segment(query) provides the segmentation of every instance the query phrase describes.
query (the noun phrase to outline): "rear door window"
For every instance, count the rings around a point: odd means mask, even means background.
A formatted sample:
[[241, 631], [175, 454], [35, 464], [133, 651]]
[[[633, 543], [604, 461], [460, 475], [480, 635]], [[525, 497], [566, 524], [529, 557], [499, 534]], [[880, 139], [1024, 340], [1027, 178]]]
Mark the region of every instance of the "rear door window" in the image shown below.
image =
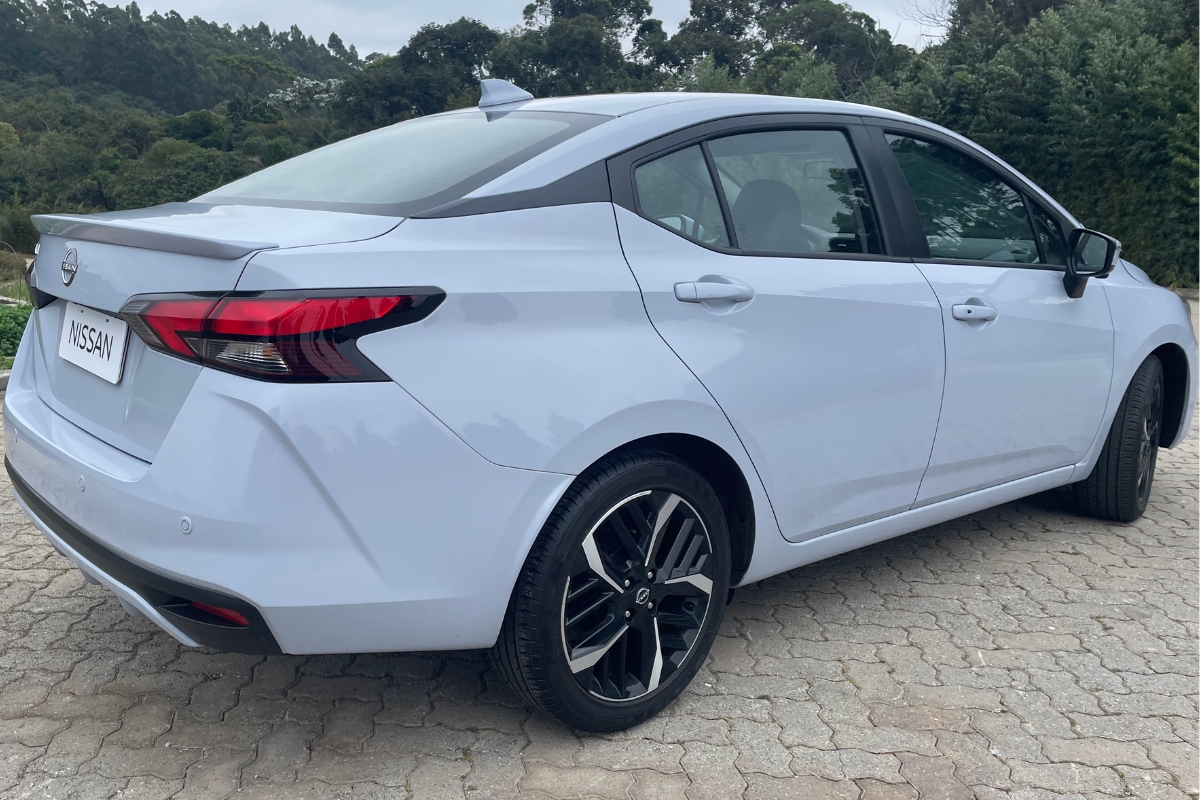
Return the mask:
[[694, 145], [640, 165], [633, 172], [640, 214], [698, 243], [724, 247], [730, 244], [715, 188], [701, 146]]
[[781, 130], [738, 134], [712, 140], [708, 145], [732, 216], [738, 246], [745, 252], [778, 254], [881, 253], [882, 248], [875, 217], [858, 164], [844, 133], [836, 130]]

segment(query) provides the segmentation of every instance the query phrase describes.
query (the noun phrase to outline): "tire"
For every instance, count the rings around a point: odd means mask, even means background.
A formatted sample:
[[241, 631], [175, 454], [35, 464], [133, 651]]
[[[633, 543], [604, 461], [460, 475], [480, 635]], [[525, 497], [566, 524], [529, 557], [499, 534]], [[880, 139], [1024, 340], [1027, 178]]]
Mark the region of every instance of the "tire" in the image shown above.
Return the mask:
[[1144, 513], [1150, 496], [1160, 441], [1163, 411], [1164, 381], [1162, 365], [1157, 356], [1150, 356], [1141, 364], [1130, 383], [1118, 409], [1098, 460], [1088, 478], [1073, 485], [1077, 509], [1085, 515], [1122, 522], [1132, 522]]
[[710, 485], [683, 460], [662, 451], [642, 450], [609, 456], [578, 477], [551, 514], [530, 551], [514, 589], [492, 658], [518, 693], [532, 706], [575, 730], [600, 733], [624, 730], [654, 715], [676, 699], [703, 664], [722, 621], [730, 578], [729, 536], [721, 503]]

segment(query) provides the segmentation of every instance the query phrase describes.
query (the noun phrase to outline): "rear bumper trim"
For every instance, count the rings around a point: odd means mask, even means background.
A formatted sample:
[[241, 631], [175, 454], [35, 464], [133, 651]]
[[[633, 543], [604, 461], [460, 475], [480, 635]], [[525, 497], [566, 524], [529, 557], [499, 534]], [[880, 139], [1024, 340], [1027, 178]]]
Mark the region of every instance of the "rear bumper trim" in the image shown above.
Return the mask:
[[[13, 485], [15, 495], [25, 511], [58, 550], [75, 563], [84, 573], [113, 591], [124, 605], [134, 607], [185, 645], [211, 647], [228, 652], [270, 655], [283, 652], [258, 609], [244, 600], [180, 582], [151, 571], [110, 550], [61, 516], [22, 479], [5, 456], [5, 467]], [[193, 600], [206, 604], [235, 610], [250, 622], [247, 627], [204, 621], [187, 605]]]

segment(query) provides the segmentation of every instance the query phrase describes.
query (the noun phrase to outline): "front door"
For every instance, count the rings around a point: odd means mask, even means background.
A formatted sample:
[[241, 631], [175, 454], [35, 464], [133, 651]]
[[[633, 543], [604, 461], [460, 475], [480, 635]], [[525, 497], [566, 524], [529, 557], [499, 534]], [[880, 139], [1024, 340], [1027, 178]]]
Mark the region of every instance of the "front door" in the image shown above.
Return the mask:
[[[696, 375], [727, 414], [759, 472], [784, 535], [796, 541], [908, 509], [914, 501], [933, 445], [943, 384], [943, 335], [939, 303], [913, 262], [885, 257], [876, 218], [852, 145], [853, 125], [842, 128], [745, 130], [682, 143], [669, 153], [634, 154], [611, 165], [622, 247], [644, 294], [647, 312], [660, 334]], [[617, 186], [623, 179], [630, 187], [630, 199], [622, 204]]]
[[1065, 242], [1058, 219], [973, 156], [951, 145], [893, 131], [885, 137], [906, 180], [929, 245], [929, 258], [918, 259], [918, 266], [936, 292], [942, 308], [946, 345], [946, 386], [935, 446], [916, 504], [923, 505], [1082, 461], [1099, 431], [1109, 395], [1113, 358], [1113, 327], [1102, 282], [1092, 281], [1080, 299], [1070, 299], [1064, 288]]

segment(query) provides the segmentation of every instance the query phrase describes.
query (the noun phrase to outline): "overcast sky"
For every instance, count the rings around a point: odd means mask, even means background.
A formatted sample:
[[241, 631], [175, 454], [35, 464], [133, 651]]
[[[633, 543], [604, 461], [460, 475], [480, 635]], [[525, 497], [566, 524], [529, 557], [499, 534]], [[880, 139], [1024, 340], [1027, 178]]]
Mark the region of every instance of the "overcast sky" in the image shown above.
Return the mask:
[[[395, 53], [421, 25], [431, 22], [446, 23], [464, 16], [474, 17], [493, 27], [506, 29], [520, 23], [522, 10], [529, 0], [333, 0], [142, 0], [139, 5], [145, 14], [155, 9], [162, 13], [173, 9], [185, 17], [199, 16], [207, 20], [230, 24], [235, 28], [264, 21], [274, 29], [288, 29], [293, 23], [324, 44], [330, 32], [337, 31], [347, 46], [354, 43], [362, 57], [372, 52]], [[917, 24], [900, 16], [909, 0], [851, 0], [852, 6], [873, 16], [892, 33], [895, 40], [914, 46], [919, 45], [922, 32]], [[689, 0], [651, 0], [655, 17], [663, 20], [668, 32], [673, 32], [688, 12]]]

